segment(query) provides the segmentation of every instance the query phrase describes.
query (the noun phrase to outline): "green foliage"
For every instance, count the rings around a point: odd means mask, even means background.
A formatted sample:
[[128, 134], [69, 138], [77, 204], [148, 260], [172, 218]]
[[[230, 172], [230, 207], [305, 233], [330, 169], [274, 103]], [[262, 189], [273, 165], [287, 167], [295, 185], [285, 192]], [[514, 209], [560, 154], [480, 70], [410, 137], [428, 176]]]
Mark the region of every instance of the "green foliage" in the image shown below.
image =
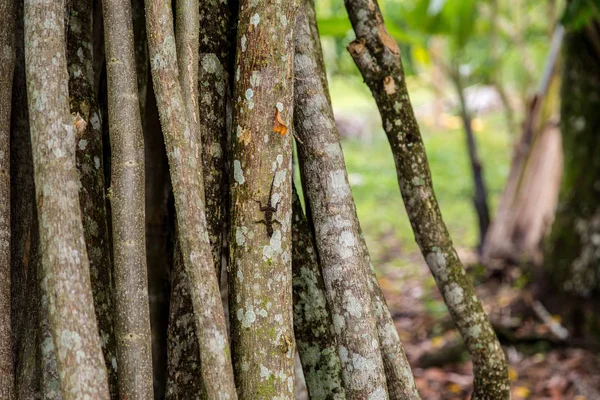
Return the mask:
[[578, 30], [584, 27], [591, 19], [600, 17], [600, 0], [571, 0], [567, 6], [561, 20], [562, 24], [569, 29], [574, 30]]

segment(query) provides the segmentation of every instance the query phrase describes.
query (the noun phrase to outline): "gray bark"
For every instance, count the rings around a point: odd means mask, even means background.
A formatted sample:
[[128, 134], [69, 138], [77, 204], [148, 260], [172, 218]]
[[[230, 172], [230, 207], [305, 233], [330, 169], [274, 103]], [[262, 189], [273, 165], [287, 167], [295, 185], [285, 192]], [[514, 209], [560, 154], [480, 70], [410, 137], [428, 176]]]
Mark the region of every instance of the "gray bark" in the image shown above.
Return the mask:
[[301, 169], [310, 210], [315, 230], [315, 238], [319, 254], [328, 303], [331, 309], [334, 330], [336, 335], [344, 385], [348, 399], [355, 399], [387, 399], [388, 395], [384, 369], [367, 281], [369, 264], [360, 237], [360, 229], [348, 180], [342, 152], [330, 102], [320, 46], [312, 5], [308, 2], [304, 9], [309, 17], [304, 23], [302, 18], [297, 25], [295, 67], [295, 101], [296, 109], [295, 122], [296, 134], [300, 142], [298, 149]]
[[105, 0], [103, 9], [107, 64], [109, 128], [111, 147], [111, 176], [110, 197], [112, 213], [112, 221], [115, 285], [115, 330], [117, 341], [119, 388], [120, 398], [147, 400], [153, 396], [151, 340], [145, 244], [144, 147], [135, 64], [131, 2], [119, 0]]
[[106, 369], [104, 365], [93, 304], [93, 299], [78, 196], [78, 180], [75, 167], [75, 137], [74, 122], [69, 112], [64, 20], [64, 2], [59, 0], [40, 3], [27, 0], [24, 7], [25, 51], [28, 97], [40, 239], [41, 258], [41, 277], [49, 298], [48, 317], [56, 353], [62, 396], [66, 400], [83, 398], [87, 396], [97, 399], [109, 399]]
[[287, 0], [277, 3], [258, 1], [241, 1], [237, 36], [237, 57], [235, 66], [233, 135], [232, 139], [231, 222], [230, 228], [229, 301], [233, 357], [239, 396], [243, 399], [294, 398], [294, 360], [295, 348], [292, 321], [291, 230], [291, 177], [293, 95], [292, 71], [294, 48], [293, 35], [296, 7], [293, 0]]
[[399, 184], [409, 218], [418, 244], [429, 266], [454, 321], [466, 344], [474, 364], [474, 390], [473, 399], [508, 399], [510, 395], [507, 367], [503, 352], [481, 304], [454, 248], [440, 211], [434, 192], [424, 146], [409, 98], [398, 46], [388, 33], [378, 6], [374, 0], [347, 0], [346, 5], [357, 39], [349, 45], [349, 51], [376, 100], [395, 161]]
[[184, 267], [190, 282], [195, 323], [198, 339], [201, 359], [203, 384], [209, 398], [237, 399], [228, 344], [228, 338], [218, 284], [211, 252], [204, 209], [200, 146], [190, 128], [187, 118], [184, 100], [178, 75], [172, 12], [170, 2], [163, 0], [146, 0], [146, 13], [152, 76], [163, 130], [171, 174], [171, 181], [174, 189], [178, 236], [182, 251]]
[[[292, 220], [292, 255], [294, 318], [294, 332], [303, 372], [310, 398], [314, 400], [325, 399], [346, 399], [341, 374], [341, 365], [337, 350], [337, 345], [330, 314], [325, 293], [325, 287], [318, 260], [317, 252], [309, 224], [305, 216], [294, 186], [292, 204], [293, 209]], [[299, 15], [297, 22], [303, 17]]]
[[71, 2], [71, 11], [68, 18], [67, 51], [67, 66], [69, 74], [69, 93], [71, 114], [75, 116], [76, 138], [76, 163], [80, 181], [79, 200], [82, 213], [84, 234], [89, 261], [94, 305], [105, 363], [108, 373], [109, 387], [113, 400], [118, 396], [116, 361], [116, 345], [114, 333], [112, 271], [112, 267], [105, 205], [102, 134], [100, 113], [94, 89], [92, 49], [93, 37], [92, 14], [92, 1], [83, 0]]

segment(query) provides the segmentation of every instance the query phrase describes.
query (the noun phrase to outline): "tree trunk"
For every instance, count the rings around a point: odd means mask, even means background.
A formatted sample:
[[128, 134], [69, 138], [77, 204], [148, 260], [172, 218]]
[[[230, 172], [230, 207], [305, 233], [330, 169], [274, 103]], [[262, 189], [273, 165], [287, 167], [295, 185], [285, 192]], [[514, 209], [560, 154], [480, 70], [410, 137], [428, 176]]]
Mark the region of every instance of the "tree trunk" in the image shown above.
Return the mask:
[[427, 262], [454, 321], [465, 342], [473, 360], [474, 370], [474, 399], [508, 399], [510, 395], [507, 367], [500, 345], [470, 281], [454, 248], [436, 200], [424, 146], [409, 98], [398, 46], [387, 32], [377, 3], [372, 0], [347, 0], [346, 5], [357, 39], [349, 45], [349, 51], [376, 100], [395, 161], [399, 184], [409, 218], [418, 244]]
[[481, 160], [478, 153], [477, 145], [473, 129], [471, 116], [464, 95], [464, 90], [459, 72], [457, 70], [453, 77], [459, 99], [461, 114], [461, 118], [463, 122], [466, 138], [467, 146], [473, 177], [474, 190], [473, 203], [478, 217], [479, 227], [479, 242], [478, 249], [481, 253], [490, 222], [490, 215], [488, 201], [487, 191], [483, 174], [483, 168]]
[[564, 156], [564, 172], [556, 217], [546, 246], [544, 268], [550, 281], [551, 288], [556, 295], [569, 295], [569, 305], [562, 304], [568, 308], [575, 309], [581, 305], [577, 298], [597, 299], [600, 287], [600, 210], [599, 201], [600, 197], [600, 159], [597, 155], [600, 151], [600, 116], [598, 112], [600, 105], [600, 54], [594, 48], [589, 34], [586, 29], [594, 29], [598, 32], [598, 21], [592, 21], [588, 27], [577, 32], [569, 32], [565, 38], [561, 112], [561, 126]]
[[294, 364], [295, 346], [292, 323], [291, 224], [292, 211], [291, 204], [292, 155], [293, 75], [294, 50], [293, 33], [296, 5], [293, 0], [271, 3], [241, 0], [239, 9], [236, 69], [234, 88], [234, 116], [233, 123], [235, 135], [232, 139], [233, 178], [231, 184], [230, 262], [228, 280], [233, 359], [239, 396], [243, 399], [266, 399], [274, 396], [292, 400], [294, 393]]
[[493, 222], [490, 228], [483, 247], [482, 260], [487, 266], [493, 268], [506, 262], [525, 264], [532, 262], [536, 264], [541, 263], [542, 243], [551, 225], [557, 203], [562, 169], [562, 155], [560, 133], [556, 128], [554, 120], [558, 117], [558, 105], [555, 100], [558, 96], [559, 81], [557, 73], [558, 59], [565, 29], [559, 25], [556, 29], [537, 93], [531, 101], [522, 131], [513, 151], [510, 173]]
[[[306, 14], [306, 21], [300, 13], [297, 25], [295, 77], [295, 92], [296, 110], [295, 125], [299, 141], [298, 150], [307, 201], [315, 231], [315, 237], [335, 334], [338, 342], [338, 351], [341, 362], [343, 382], [348, 398], [364, 398], [368, 396], [379, 398], [418, 398], [411, 375], [401, 377], [392, 371], [411, 371], [404, 357], [399, 357], [392, 361], [393, 356], [398, 355], [391, 347], [401, 348], [400, 342], [377, 328], [389, 327], [381, 301], [376, 292], [379, 288], [377, 283], [370, 280], [371, 275], [369, 256], [360, 233], [360, 228], [348, 180], [342, 152], [330, 102], [313, 4], [307, 1], [300, 10]], [[358, 326], [357, 331], [346, 329], [350, 326]], [[390, 378], [386, 383], [386, 372]]]
[[112, 270], [105, 204], [105, 184], [102, 163], [103, 155], [101, 118], [94, 86], [92, 50], [89, 45], [93, 40], [92, 11], [92, 0], [72, 2], [67, 37], [67, 66], [69, 74], [69, 94], [71, 115], [76, 116], [76, 160], [80, 183], [79, 197], [85, 241], [90, 264], [92, 291], [105, 363], [108, 373], [109, 386], [112, 398], [116, 399], [118, 395], [116, 360], [116, 348], [114, 328]]
[[65, 400], [76, 399], [88, 396], [97, 399], [108, 399], [107, 371], [104, 365], [93, 306], [93, 299], [77, 190], [78, 182], [75, 166], [75, 139], [74, 122], [69, 114], [64, 19], [64, 2], [59, 0], [42, 3], [26, 0], [25, 5], [25, 53], [36, 193], [38, 212], [42, 261], [41, 273], [43, 285], [49, 296], [48, 318], [58, 360], [61, 391]]
[[151, 339], [145, 243], [144, 154], [144, 141], [138, 95], [138, 81], [136, 76], [134, 44], [131, 4], [127, 1], [106, 0], [103, 9], [107, 65], [109, 127], [111, 147], [111, 175], [110, 198], [112, 213], [112, 222], [115, 283], [115, 329], [117, 345], [120, 398], [147, 400], [153, 396]]
[[211, 253], [204, 208], [204, 190], [201, 169], [201, 153], [197, 136], [193, 135], [187, 120], [186, 109], [178, 74], [173, 25], [173, 19], [170, 2], [147, 0], [146, 5], [147, 28], [153, 81], [166, 146], [175, 198], [178, 237], [180, 242], [185, 270], [190, 282], [195, 325], [198, 338], [201, 359], [203, 384], [209, 398], [236, 399], [236, 393], [228, 346], [227, 333], [217, 279]]
[[[293, 209], [292, 220], [292, 263], [293, 273], [294, 333], [305, 379], [310, 398], [314, 400], [327, 399], [345, 399], [346, 396], [342, 381], [340, 359], [338, 355], [335, 334], [332, 328], [332, 321], [325, 294], [325, 286], [318, 260], [318, 256], [311, 230], [294, 186], [292, 204]], [[303, 18], [301, 9], [297, 22]]]
[[15, 65], [15, 20], [16, 4], [10, 0], [0, 0], [0, 397], [9, 400], [14, 400], [14, 378], [11, 317], [11, 258], [10, 181], [10, 131], [13, 73]]

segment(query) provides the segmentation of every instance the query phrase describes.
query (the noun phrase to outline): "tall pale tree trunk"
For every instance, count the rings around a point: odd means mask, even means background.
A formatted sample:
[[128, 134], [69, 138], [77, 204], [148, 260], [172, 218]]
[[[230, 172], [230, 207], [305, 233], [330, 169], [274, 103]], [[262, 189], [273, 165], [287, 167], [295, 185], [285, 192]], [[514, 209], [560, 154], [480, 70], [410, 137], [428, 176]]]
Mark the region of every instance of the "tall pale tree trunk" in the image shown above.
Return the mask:
[[387, 32], [379, 7], [374, 0], [347, 0], [346, 5], [357, 39], [349, 45], [349, 51], [376, 100], [395, 161], [400, 189], [416, 240], [428, 264], [453, 319], [466, 344], [474, 364], [474, 399], [508, 399], [510, 395], [507, 367], [504, 355], [490, 323], [456, 252], [444, 222], [435, 196], [424, 146], [409, 98], [398, 46]]
[[66, 59], [64, 17], [65, 2], [57, 0], [42, 3], [26, 1], [24, 6], [25, 36], [25, 53], [30, 124], [33, 152], [35, 183], [40, 235], [42, 284], [48, 296], [48, 318], [57, 357], [61, 391], [65, 400], [82, 398], [87, 396], [97, 399], [109, 399], [106, 368], [104, 364], [93, 306], [93, 299], [78, 196], [78, 179], [75, 166], [75, 133], [74, 120], [69, 114], [67, 64]]
[[235, 70], [232, 150], [231, 209], [230, 229], [229, 302], [233, 356], [238, 392], [241, 399], [266, 399], [275, 396], [284, 399], [292, 399], [294, 394], [294, 364], [295, 346], [292, 322], [291, 225], [292, 134], [294, 41], [293, 36], [296, 7], [294, 0], [284, 0], [278, 3], [269, 3], [241, 0], [239, 11]]

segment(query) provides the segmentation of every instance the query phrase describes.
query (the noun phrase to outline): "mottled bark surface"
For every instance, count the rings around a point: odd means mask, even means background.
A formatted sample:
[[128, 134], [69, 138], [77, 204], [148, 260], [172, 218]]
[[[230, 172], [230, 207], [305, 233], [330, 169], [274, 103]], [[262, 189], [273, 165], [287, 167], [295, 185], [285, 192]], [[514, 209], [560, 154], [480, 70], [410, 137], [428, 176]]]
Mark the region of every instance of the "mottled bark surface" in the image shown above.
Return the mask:
[[173, 26], [173, 19], [170, 2], [162, 0], [147, 0], [146, 5], [146, 12], [152, 75], [167, 151], [175, 200], [179, 242], [181, 246], [184, 266], [189, 279], [195, 321], [202, 364], [202, 379], [208, 398], [235, 399], [236, 394], [223, 310], [209, 242], [204, 205], [200, 147], [189, 126], [177, 69], [177, 59]]
[[303, 211], [297, 194], [294, 187], [292, 202], [293, 211], [292, 218], [292, 268], [293, 272], [294, 332], [304, 375], [310, 398], [316, 400], [323, 399], [345, 399], [346, 397], [342, 382], [340, 361], [337, 351], [337, 346], [325, 293], [325, 287], [319, 265], [317, 252], [310, 228]]
[[196, 332], [194, 328], [194, 317], [189, 284], [184, 268], [180, 248], [176, 243], [173, 267], [173, 278], [171, 288], [171, 299], [169, 316], [167, 346], [168, 362], [168, 377], [166, 393], [166, 400], [198, 400], [202, 398], [202, 389], [200, 357]]
[[107, 66], [108, 90], [108, 109], [111, 150], [111, 175], [110, 198], [112, 210], [112, 221], [115, 287], [115, 330], [118, 346], [119, 393], [121, 398], [144, 400], [153, 397], [151, 338], [145, 246], [144, 145], [136, 76], [131, 5], [129, 1], [106, 0], [103, 8]]
[[80, 181], [79, 200], [82, 213], [84, 234], [89, 261], [94, 304], [104, 358], [108, 374], [109, 386], [112, 398], [118, 397], [116, 361], [116, 345], [114, 333], [113, 313], [112, 270], [106, 215], [104, 190], [105, 186], [102, 164], [103, 155], [101, 119], [94, 89], [93, 50], [92, 0], [72, 1], [67, 36], [67, 58], [69, 77], [70, 112], [75, 118], [76, 150], [76, 163]]
[[312, 4], [302, 8], [309, 19], [299, 18], [297, 24], [295, 66], [295, 122], [296, 134], [300, 141], [298, 151], [305, 188], [315, 230], [315, 235], [328, 301], [331, 311], [347, 397], [353, 399], [388, 399], [384, 369], [367, 281], [369, 267], [364, 249], [360, 241], [360, 229], [346, 171], [342, 152], [329, 98], [326, 79]]
[[232, 14], [232, 5], [218, 0], [200, 1], [199, 16], [200, 20], [199, 69], [199, 105], [202, 111], [199, 116], [202, 145], [202, 157], [207, 220], [209, 235], [217, 276], [221, 277], [221, 265], [223, 249], [223, 239], [224, 225], [227, 220], [228, 210], [227, 140], [227, 136], [231, 129], [231, 105], [231, 75], [234, 56], [234, 26]]
[[16, 5], [12, 0], [0, 0], [0, 398], [12, 400], [14, 396], [14, 384], [11, 315], [10, 258], [11, 254], [10, 209], [10, 128], [13, 74], [15, 63], [15, 17]]
[[474, 399], [509, 399], [509, 384], [506, 364], [503, 352], [472, 285], [455, 251], [440, 212], [434, 192], [424, 146], [409, 98], [398, 46], [387, 32], [377, 3], [373, 0], [346, 0], [346, 6], [358, 39], [350, 44], [349, 50], [377, 102], [396, 165], [399, 184], [409, 218], [418, 244], [428, 264], [456, 325], [465, 342], [474, 364]]
[[600, 60], [596, 56], [588, 35], [583, 31], [570, 33], [565, 37], [561, 111], [561, 128], [563, 140], [564, 162], [564, 171], [558, 207], [551, 235], [548, 240], [544, 260], [544, 267], [554, 288], [553, 293], [560, 292], [582, 297], [591, 297], [600, 293], [600, 189], [600, 159], [598, 155], [600, 151], [600, 116], [598, 112], [600, 105]]
[[93, 306], [93, 300], [78, 195], [78, 180], [75, 167], [75, 133], [74, 122], [69, 113], [64, 21], [64, 1], [59, 0], [44, 2], [26, 1], [24, 6], [25, 50], [29, 112], [32, 143], [42, 262], [41, 272], [42, 280], [49, 298], [48, 317], [54, 344], [56, 349], [61, 389], [64, 400], [88, 397], [96, 399], [109, 399], [107, 373], [104, 364]]
[[292, 399], [294, 392], [294, 361], [295, 347], [292, 320], [291, 227], [291, 179], [293, 95], [293, 31], [296, 7], [293, 0], [287, 0], [279, 3], [241, 1], [238, 20], [236, 69], [234, 88], [234, 112], [232, 146], [231, 212], [230, 227], [229, 303], [233, 354], [238, 392], [242, 399], [269, 399], [277, 396], [282, 399]]

